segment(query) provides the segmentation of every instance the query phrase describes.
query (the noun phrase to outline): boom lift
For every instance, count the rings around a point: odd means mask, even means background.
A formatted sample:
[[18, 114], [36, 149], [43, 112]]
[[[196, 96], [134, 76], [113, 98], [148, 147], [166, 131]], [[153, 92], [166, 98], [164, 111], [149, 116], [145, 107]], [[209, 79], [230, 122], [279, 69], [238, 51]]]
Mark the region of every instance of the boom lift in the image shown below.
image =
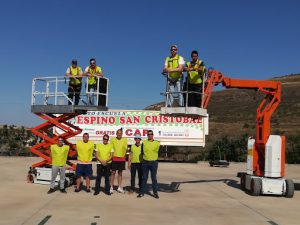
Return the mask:
[[[245, 80], [234, 79], [224, 76], [221, 72], [211, 69], [208, 72], [208, 77], [205, 83], [205, 87], [203, 90], [201, 106], [198, 116], [206, 116], [202, 113], [205, 113], [214, 88], [216, 86], [221, 83], [225, 88], [252, 89], [267, 94], [258, 107], [256, 114], [256, 134], [255, 138], [250, 137], [248, 140], [247, 165], [247, 173], [238, 173], [241, 184], [241, 189], [248, 191], [255, 196], [262, 194], [281, 195], [288, 197], [293, 197], [294, 191], [294, 186], [293, 181], [284, 178], [285, 172], [285, 136], [270, 135], [270, 120], [273, 113], [278, 106], [281, 100], [281, 82], [271, 81]], [[177, 108], [161, 109], [161, 114], [171, 114], [175, 115], [179, 112]], [[189, 110], [185, 109], [184, 111], [188, 112]]]

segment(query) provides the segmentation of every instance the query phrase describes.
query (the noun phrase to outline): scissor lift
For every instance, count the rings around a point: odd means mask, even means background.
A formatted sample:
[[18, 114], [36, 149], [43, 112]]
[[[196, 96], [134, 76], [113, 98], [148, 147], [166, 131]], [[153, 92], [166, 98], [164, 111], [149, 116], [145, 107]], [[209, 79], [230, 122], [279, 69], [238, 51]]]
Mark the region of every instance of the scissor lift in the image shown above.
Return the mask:
[[[80, 101], [79, 105], [74, 105], [75, 100], [68, 98], [67, 88], [69, 79], [65, 77], [39, 77], [32, 80], [32, 91], [31, 112], [46, 121], [31, 129], [34, 134], [41, 138], [41, 142], [31, 147], [31, 152], [43, 159], [41, 161], [34, 164], [30, 167], [27, 180], [30, 182], [40, 183], [44, 184], [49, 183], [50, 170], [51, 166], [50, 146], [57, 143], [58, 135], [52, 132], [54, 127], [59, 128], [62, 132], [59, 136], [64, 139], [64, 143], [70, 146], [70, 150], [68, 155], [67, 168], [67, 178], [72, 176], [77, 166], [70, 160], [77, 155], [74, 144], [68, 141], [68, 139], [77, 135], [83, 131], [80, 128], [72, 124], [72, 119], [79, 115], [84, 114], [88, 111], [107, 111], [108, 95], [108, 91], [109, 79], [102, 77], [97, 80], [97, 89], [94, 91], [89, 91], [87, 87], [85, 92], [86, 93], [80, 95]], [[92, 94], [96, 101], [96, 105], [88, 105], [84, 99], [88, 99]], [[104, 105], [99, 105], [99, 103], [104, 103]], [[88, 87], [87, 81], [85, 86]]]

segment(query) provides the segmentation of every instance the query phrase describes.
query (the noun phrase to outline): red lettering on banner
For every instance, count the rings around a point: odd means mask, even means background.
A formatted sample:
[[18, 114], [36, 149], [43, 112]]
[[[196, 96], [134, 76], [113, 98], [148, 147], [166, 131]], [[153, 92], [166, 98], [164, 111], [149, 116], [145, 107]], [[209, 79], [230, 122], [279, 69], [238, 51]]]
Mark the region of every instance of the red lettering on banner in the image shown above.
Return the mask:
[[176, 117], [176, 121], [177, 123], [181, 123], [182, 122], [182, 118], [180, 117]]
[[143, 129], [143, 135], [141, 136], [147, 136], [147, 132], [148, 130]]
[[125, 131], [125, 135], [128, 136], [132, 136], [132, 129], [128, 129]]
[[140, 116], [134, 116], [134, 123], [136, 124], [140, 123]]
[[96, 117], [95, 116], [91, 116], [93, 117], [90, 117], [90, 124], [92, 124], [96, 121]]
[[84, 124], [89, 124], [89, 117], [84, 117]]
[[110, 124], [114, 124], [115, 122], [115, 118], [113, 117], [109, 117], [109, 122]]
[[150, 116], [145, 116], [145, 118], [144, 118], [146, 123], [151, 123]]
[[77, 122], [78, 124], [82, 124], [82, 116], [78, 116], [77, 118]]
[[139, 129], [136, 129], [134, 133], [134, 136], [139, 135], [141, 135], [141, 133]]
[[120, 124], [124, 124], [125, 122], [125, 117], [121, 116], [120, 119]]
[[188, 123], [189, 122], [189, 118], [185, 117], [184, 118], [183, 123]]

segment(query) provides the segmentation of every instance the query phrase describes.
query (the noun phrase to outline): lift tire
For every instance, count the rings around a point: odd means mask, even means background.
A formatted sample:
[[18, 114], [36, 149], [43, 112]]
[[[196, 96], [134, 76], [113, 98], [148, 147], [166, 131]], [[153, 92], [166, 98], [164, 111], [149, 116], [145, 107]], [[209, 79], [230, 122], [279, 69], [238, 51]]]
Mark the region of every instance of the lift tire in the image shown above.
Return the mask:
[[286, 185], [286, 190], [285, 197], [290, 198], [292, 198], [294, 195], [294, 188], [295, 190], [294, 186], [294, 182], [292, 180], [288, 179], [286, 181], [285, 179]]
[[259, 196], [261, 194], [262, 186], [262, 181], [260, 179], [256, 178], [252, 178], [251, 181], [251, 195], [254, 196]]
[[241, 190], [245, 191], [246, 190], [245, 183], [245, 175], [246, 174], [243, 173], [239, 174], [240, 178], [240, 184]]
[[69, 177], [66, 177], [65, 180], [64, 186], [65, 188], [70, 186], [71, 185], [71, 181]]
[[27, 175], [27, 183], [34, 183], [34, 175], [30, 173], [30, 174]]

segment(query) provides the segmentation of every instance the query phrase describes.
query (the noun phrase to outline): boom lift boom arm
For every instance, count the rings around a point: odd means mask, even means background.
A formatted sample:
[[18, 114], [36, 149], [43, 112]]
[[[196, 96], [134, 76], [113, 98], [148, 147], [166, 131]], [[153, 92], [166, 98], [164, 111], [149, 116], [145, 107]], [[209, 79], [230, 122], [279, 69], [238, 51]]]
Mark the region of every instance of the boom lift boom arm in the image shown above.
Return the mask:
[[[256, 125], [255, 148], [253, 154], [253, 169], [254, 175], [259, 176], [264, 176], [264, 171], [266, 144], [270, 135], [270, 120], [273, 113], [278, 106], [281, 100], [281, 83], [274, 81], [243, 80], [226, 77], [220, 72], [213, 70], [208, 70], [208, 80], [205, 88], [203, 97], [202, 102], [203, 108], [207, 109], [208, 104], [215, 86], [221, 83], [224, 87], [228, 88], [251, 89], [259, 91], [267, 94], [260, 104], [257, 109], [256, 116]], [[285, 141], [283, 141], [282, 152], [284, 157], [285, 147]], [[281, 175], [284, 176], [284, 168]]]

